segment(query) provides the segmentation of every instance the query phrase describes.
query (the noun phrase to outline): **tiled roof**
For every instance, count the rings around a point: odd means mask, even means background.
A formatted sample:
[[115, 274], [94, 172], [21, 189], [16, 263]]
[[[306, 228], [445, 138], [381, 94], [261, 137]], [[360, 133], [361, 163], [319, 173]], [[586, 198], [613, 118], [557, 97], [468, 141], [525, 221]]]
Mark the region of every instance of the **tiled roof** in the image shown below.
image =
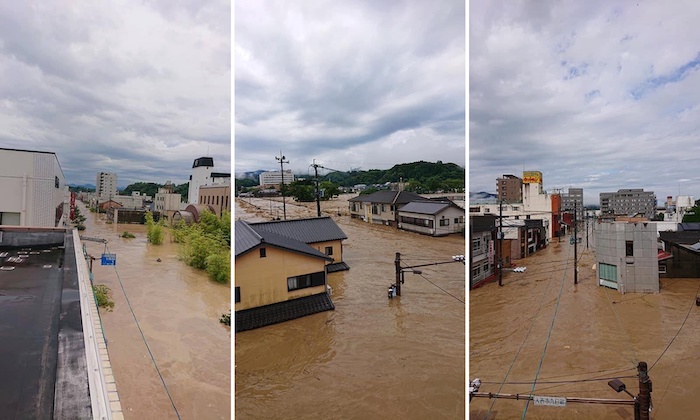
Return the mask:
[[395, 191], [383, 190], [381, 191], [377, 191], [371, 194], [365, 195], [360, 195], [349, 200], [352, 202], [367, 202], [383, 204], [405, 204], [415, 200], [425, 200], [425, 198], [417, 194], [406, 191]]
[[690, 245], [696, 243], [700, 240], [700, 231], [663, 231], [658, 233], [660, 238], [663, 242], [673, 242], [671, 243]]
[[408, 212], [422, 214], [435, 215], [439, 213], [452, 205], [450, 202], [419, 201], [412, 201], [400, 209], [400, 212]]
[[308, 244], [311, 243], [347, 239], [346, 235], [330, 217], [326, 217], [276, 221], [255, 223], [251, 223], [251, 226], [257, 231], [263, 230], [281, 235], [301, 241]]
[[334, 309], [334, 305], [326, 292], [318, 294], [281, 302], [269, 305], [243, 310], [235, 312], [235, 331], [240, 332], [286, 321], [321, 312]]
[[237, 220], [234, 227], [235, 231], [235, 255], [237, 256], [244, 253], [260, 244], [262, 241], [262, 237], [258, 234], [246, 223], [243, 221]]
[[304, 242], [272, 232], [265, 231], [243, 221], [237, 221], [235, 227], [235, 239], [236, 257], [241, 255], [260, 245], [268, 244], [274, 246], [292, 251], [327, 260], [332, 261], [332, 258], [311, 247]]

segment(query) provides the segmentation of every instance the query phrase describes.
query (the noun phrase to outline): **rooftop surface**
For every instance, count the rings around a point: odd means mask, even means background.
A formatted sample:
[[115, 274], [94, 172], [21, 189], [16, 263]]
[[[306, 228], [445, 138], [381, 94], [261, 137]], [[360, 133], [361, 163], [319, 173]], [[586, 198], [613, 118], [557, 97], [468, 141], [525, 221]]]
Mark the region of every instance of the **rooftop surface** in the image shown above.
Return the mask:
[[71, 238], [64, 246], [0, 247], [0, 317], [3, 321], [0, 333], [0, 418], [90, 418], [92, 414], [81, 317], [75, 258], [65, 258], [74, 252]]

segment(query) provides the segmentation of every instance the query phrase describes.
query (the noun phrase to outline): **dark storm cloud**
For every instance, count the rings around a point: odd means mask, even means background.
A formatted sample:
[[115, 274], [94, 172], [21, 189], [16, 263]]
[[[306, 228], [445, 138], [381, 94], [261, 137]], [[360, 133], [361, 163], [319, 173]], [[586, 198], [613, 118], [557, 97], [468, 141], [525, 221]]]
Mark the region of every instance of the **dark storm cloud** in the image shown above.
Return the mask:
[[96, 172], [117, 172], [119, 185], [140, 181], [162, 183], [169, 179], [177, 183], [185, 182], [189, 176], [193, 159], [207, 154], [214, 157], [217, 170], [230, 171], [230, 86], [230, 4], [225, 1], [136, 2], [115, 0], [111, 2], [72, 2], [65, 4], [46, 2], [2, 2], [0, 10], [0, 146], [56, 152], [68, 183], [94, 183]]
[[654, 191], [659, 199], [672, 195], [700, 195], [700, 180], [688, 172], [688, 168], [700, 162], [697, 154], [690, 153], [700, 136], [699, 115], [700, 83], [699, 49], [694, 41], [700, 32], [692, 16], [698, 6], [692, 2], [676, 3], [671, 7], [647, 2], [641, 3], [576, 2], [572, 1], [510, 3], [506, 5], [480, 1], [470, 3], [470, 191], [494, 191], [496, 178], [504, 174], [522, 175], [523, 170], [543, 171], [545, 189], [583, 187], [585, 203], [597, 203], [600, 192], [629, 188], [641, 188]]
[[377, 162], [386, 167], [399, 163], [421, 160], [441, 160], [464, 165], [465, 61], [465, 27], [464, 2], [446, 0], [438, 3], [403, 2], [301, 3], [281, 1], [237, 3], [235, 28], [236, 32], [235, 119], [237, 172], [273, 167], [275, 162], [270, 157], [281, 149], [290, 159], [290, 167], [304, 169], [313, 159], [342, 162], [345, 170]]

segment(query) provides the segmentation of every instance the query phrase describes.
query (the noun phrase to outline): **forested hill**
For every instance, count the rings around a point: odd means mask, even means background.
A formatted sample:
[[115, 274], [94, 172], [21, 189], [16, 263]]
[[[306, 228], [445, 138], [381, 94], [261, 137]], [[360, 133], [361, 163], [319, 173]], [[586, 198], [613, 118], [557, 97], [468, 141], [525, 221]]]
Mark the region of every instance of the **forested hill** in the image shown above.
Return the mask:
[[450, 184], [459, 184], [463, 189], [465, 180], [465, 169], [453, 163], [431, 162], [419, 161], [419, 162], [399, 164], [387, 170], [371, 169], [367, 171], [333, 172], [325, 176], [324, 179], [348, 187], [358, 184], [382, 184], [388, 182], [411, 181], [423, 184], [450, 181]]
[[[147, 195], [153, 197], [159, 191], [157, 190], [165, 185], [149, 182], [136, 182], [138, 183], [131, 184], [122, 190], [120, 190], [120, 194], [125, 195], [130, 195], [134, 191], [139, 191], [143, 195]], [[174, 192], [181, 194], [183, 202], [187, 200], [188, 190], [189, 183], [185, 183], [178, 185], [174, 186]]]

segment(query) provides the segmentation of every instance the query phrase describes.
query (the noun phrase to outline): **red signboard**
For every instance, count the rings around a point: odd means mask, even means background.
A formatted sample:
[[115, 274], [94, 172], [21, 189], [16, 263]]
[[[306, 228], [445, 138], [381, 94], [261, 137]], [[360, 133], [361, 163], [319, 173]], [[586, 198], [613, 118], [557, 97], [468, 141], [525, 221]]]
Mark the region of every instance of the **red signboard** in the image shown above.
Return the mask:
[[490, 241], [488, 245], [488, 255], [489, 263], [491, 266], [494, 262], [494, 241]]
[[75, 192], [71, 192], [70, 195], [70, 220], [73, 220], [75, 216], [75, 199], [76, 195]]

